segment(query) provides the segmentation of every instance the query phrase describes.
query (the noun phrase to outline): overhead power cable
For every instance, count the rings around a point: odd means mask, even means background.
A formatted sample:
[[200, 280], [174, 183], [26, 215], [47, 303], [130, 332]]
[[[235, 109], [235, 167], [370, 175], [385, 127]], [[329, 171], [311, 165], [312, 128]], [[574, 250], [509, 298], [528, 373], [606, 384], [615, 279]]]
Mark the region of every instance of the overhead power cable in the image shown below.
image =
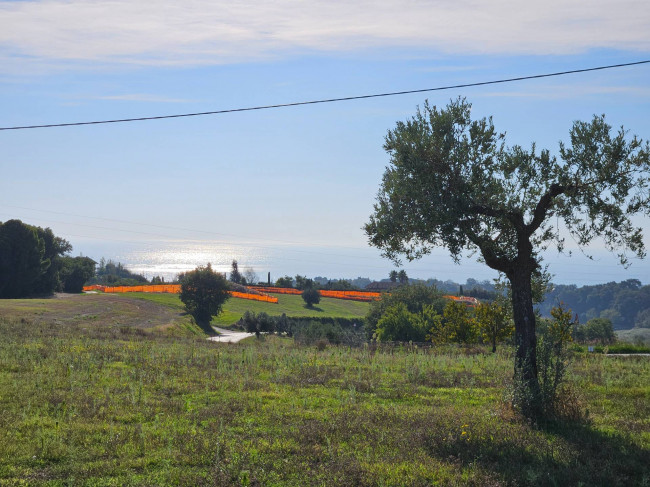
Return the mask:
[[224, 114], [231, 113], [264, 110], [299, 106], [320, 104], [376, 98], [447, 90], [499, 84], [567, 75], [648, 64], [650, 60], [644, 60], [635, 62], [601, 66], [588, 68], [510, 78], [429, 88], [344, 97], [258, 106], [190, 113], [143, 117], [93, 121], [20, 126], [0, 127], [0, 131], [63, 127], [120, 123], [179, 118]]

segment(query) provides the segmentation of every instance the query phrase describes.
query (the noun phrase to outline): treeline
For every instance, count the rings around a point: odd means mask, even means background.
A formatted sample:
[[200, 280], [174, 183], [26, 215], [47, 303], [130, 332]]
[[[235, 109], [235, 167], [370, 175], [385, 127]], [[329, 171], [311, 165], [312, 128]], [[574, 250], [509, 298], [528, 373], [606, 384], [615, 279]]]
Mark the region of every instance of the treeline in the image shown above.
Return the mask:
[[145, 276], [133, 273], [123, 266], [121, 263], [101, 258], [95, 274], [88, 282], [88, 284], [98, 284], [110, 286], [130, 286], [148, 284], [165, 284], [164, 278], [156, 276], [150, 282]]
[[650, 285], [643, 285], [639, 280], [629, 279], [619, 283], [611, 282], [604, 284], [578, 287], [574, 285], [556, 285], [546, 294], [543, 302], [538, 305], [541, 316], [549, 316], [551, 309], [559, 303], [563, 303], [575, 313], [581, 323], [597, 318], [603, 318], [611, 321], [615, 329], [629, 329], [635, 327], [650, 328]]
[[256, 313], [246, 311], [237, 324], [241, 328], [260, 337], [262, 333], [273, 333], [294, 338], [297, 343], [304, 344], [327, 344], [341, 344], [351, 346], [358, 346], [365, 342], [364, 321], [360, 319], [354, 319], [323, 317], [289, 317], [284, 314], [280, 316], [271, 316], [264, 312]]
[[56, 291], [80, 292], [85, 282], [94, 275], [96, 262], [87, 257], [73, 257], [69, 255], [73, 248], [68, 241], [54, 235], [50, 228], [43, 228], [26, 224], [19, 220], [13, 219], [0, 224], [0, 298], [20, 298], [41, 295], [49, 295]]

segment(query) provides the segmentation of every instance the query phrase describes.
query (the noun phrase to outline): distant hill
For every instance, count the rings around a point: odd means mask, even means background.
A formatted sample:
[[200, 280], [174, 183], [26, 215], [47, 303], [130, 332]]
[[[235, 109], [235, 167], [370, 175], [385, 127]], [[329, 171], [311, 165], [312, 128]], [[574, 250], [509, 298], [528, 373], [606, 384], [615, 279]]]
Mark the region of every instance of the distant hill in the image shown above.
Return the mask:
[[650, 327], [650, 286], [641, 284], [640, 280], [630, 279], [619, 283], [611, 282], [604, 284], [578, 287], [574, 285], [555, 285], [538, 307], [543, 316], [549, 316], [551, 308], [562, 302], [576, 314], [582, 323], [597, 317], [607, 318], [611, 320], [615, 329], [630, 329], [634, 327]]

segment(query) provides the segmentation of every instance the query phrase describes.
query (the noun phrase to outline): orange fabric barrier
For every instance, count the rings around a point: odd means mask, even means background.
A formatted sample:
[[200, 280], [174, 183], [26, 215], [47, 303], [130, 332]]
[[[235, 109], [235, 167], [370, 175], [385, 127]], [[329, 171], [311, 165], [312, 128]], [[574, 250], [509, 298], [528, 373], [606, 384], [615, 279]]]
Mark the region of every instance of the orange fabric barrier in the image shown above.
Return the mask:
[[297, 289], [291, 288], [267, 287], [248, 286], [248, 290], [249, 289], [260, 292], [278, 294], [288, 294], [297, 295], [302, 294], [302, 291]]
[[[93, 290], [100, 289], [107, 293], [124, 293], [133, 292], [156, 293], [180, 293], [180, 285], [167, 284], [163, 285], [126, 286], [104, 287], [106, 286], [88, 286], [83, 290]], [[274, 303], [278, 303], [278, 298], [273, 297], [265, 294], [259, 294], [243, 293], [231, 291], [230, 295], [236, 298], [260, 301]]]
[[[382, 295], [376, 292], [351, 291], [318, 290], [322, 297], [360, 301], [368, 302], [378, 298]], [[264, 287], [250, 286], [247, 288], [257, 291], [266, 293], [299, 295], [303, 293], [301, 290], [290, 288]]]
[[[170, 284], [164, 284], [160, 285], [120, 286], [111, 287], [99, 285], [85, 286], [83, 291], [100, 290], [106, 293], [123, 293], [134, 292], [157, 293], [180, 293], [180, 285]], [[289, 288], [263, 287], [253, 286], [247, 288], [261, 294], [242, 293], [232, 291], [231, 295], [236, 298], [254, 300], [265, 302], [278, 303], [278, 298], [270, 296], [267, 293], [297, 295], [303, 294], [301, 290]], [[374, 292], [354, 291], [319, 290], [321, 296], [332, 298], [368, 302], [381, 297], [381, 293]], [[473, 304], [476, 304], [476, 299], [467, 297], [445, 296], [451, 299], [458, 300]]]
[[96, 290], [104, 291], [105, 287], [106, 286], [100, 285], [93, 285], [89, 286], [84, 286], [82, 290], [82, 291], [86, 292], [87, 291], [98, 291]]
[[334, 298], [369, 302], [380, 297], [380, 293], [373, 292], [351, 291], [320, 290], [321, 296]]
[[278, 304], [278, 298], [262, 294], [257, 294], [243, 293], [232, 291], [230, 293], [233, 297], [237, 298], [253, 300]]

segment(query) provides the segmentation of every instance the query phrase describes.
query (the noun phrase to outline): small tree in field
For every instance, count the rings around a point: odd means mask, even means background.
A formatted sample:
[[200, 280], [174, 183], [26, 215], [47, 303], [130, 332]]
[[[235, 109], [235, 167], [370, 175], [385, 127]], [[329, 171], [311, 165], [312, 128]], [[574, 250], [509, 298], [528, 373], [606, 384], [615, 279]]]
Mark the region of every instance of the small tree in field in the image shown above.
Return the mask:
[[302, 297], [305, 302], [308, 308], [312, 308], [314, 304], [319, 304], [321, 296], [319, 291], [314, 288], [310, 287], [305, 289], [302, 293]]
[[212, 317], [218, 315], [222, 310], [222, 306], [230, 296], [229, 289], [227, 281], [223, 275], [212, 270], [210, 262], [205, 267], [201, 266], [192, 271], [185, 273], [181, 281], [181, 288], [180, 299], [184, 303], [187, 310], [194, 318], [198, 325], [207, 330], [210, 330], [209, 323]]
[[453, 301], [449, 301], [446, 305], [443, 311], [444, 326], [448, 336], [449, 341], [466, 344], [472, 343], [476, 341], [476, 329], [471, 309], [465, 303]]
[[477, 306], [475, 310], [476, 321], [479, 330], [484, 340], [488, 343], [492, 344], [492, 353], [496, 352], [496, 344], [511, 336], [514, 331], [514, 325], [511, 320], [507, 309], [496, 302], [490, 303], [482, 303]]

